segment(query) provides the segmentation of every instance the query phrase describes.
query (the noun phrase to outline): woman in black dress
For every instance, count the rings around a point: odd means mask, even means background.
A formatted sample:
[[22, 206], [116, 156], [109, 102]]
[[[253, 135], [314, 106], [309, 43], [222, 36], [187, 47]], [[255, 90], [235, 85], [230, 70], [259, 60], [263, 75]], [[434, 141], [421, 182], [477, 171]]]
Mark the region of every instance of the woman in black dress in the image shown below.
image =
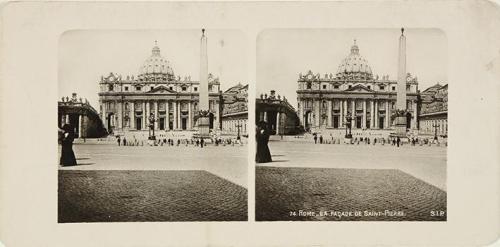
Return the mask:
[[61, 152], [60, 165], [65, 166], [70, 166], [77, 165], [75, 155], [72, 148], [74, 139], [75, 137], [73, 129], [70, 124], [65, 124], [62, 128], [64, 132], [62, 136], [61, 143], [62, 147]]
[[256, 132], [256, 142], [257, 146], [256, 150], [256, 161], [257, 163], [261, 163], [272, 162], [272, 160], [270, 152], [268, 145], [269, 139], [269, 133], [267, 128], [267, 124], [265, 122], [261, 121], [258, 125]]

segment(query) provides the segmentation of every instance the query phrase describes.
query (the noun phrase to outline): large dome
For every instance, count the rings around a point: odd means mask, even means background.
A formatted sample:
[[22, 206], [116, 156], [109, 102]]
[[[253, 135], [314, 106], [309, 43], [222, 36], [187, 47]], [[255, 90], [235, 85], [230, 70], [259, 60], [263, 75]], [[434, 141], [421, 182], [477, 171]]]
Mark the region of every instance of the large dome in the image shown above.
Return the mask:
[[170, 65], [169, 61], [164, 58], [160, 55], [160, 50], [156, 43], [152, 50], [152, 54], [149, 58], [145, 60], [140, 69], [139, 73], [142, 74], [166, 74], [170, 76], [174, 76], [174, 73]]
[[373, 78], [371, 67], [369, 65], [367, 60], [362, 57], [359, 53], [359, 49], [356, 43], [356, 39], [352, 45], [350, 54], [344, 59], [342, 61], [338, 68], [337, 75], [338, 78], [350, 78], [369, 79]]

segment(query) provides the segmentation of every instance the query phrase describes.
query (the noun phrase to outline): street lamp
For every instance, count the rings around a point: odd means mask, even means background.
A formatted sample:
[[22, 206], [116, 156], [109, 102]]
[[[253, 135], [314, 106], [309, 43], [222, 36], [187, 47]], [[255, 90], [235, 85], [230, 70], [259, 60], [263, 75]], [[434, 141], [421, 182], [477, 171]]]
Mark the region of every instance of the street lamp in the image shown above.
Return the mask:
[[351, 129], [351, 124], [352, 118], [350, 112], [347, 112], [346, 121], [346, 133], [345, 138], [352, 138]]
[[237, 140], [241, 140], [240, 133], [240, 129], [242, 126], [242, 125], [238, 123], [236, 126], [237, 128]]
[[440, 125], [436, 123], [437, 124], [433, 124], [432, 127], [434, 127], [434, 140], [437, 140], [438, 139], [437, 134], [437, 128], [441, 127], [440, 126]]
[[[155, 117], [154, 113], [150, 113], [149, 122], [150, 122], [149, 127], [149, 139], [151, 140], [155, 140], [154, 125], [155, 121]], [[151, 134], [152, 131], [152, 136]]]

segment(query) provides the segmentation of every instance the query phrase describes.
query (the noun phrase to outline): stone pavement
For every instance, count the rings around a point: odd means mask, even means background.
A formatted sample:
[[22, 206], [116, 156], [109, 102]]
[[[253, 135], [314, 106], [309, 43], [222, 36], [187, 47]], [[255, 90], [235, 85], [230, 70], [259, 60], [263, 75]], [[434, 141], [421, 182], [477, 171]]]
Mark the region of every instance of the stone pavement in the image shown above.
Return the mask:
[[446, 220], [446, 147], [405, 145], [401, 147], [386, 145], [375, 145], [317, 144], [305, 141], [296, 140], [292, 141], [270, 141], [269, 145], [273, 160], [271, 163], [257, 164], [256, 171], [256, 220], [263, 221], [288, 220], [356, 220], [423, 221]]
[[61, 170], [204, 170], [241, 186], [247, 188], [247, 174], [248, 169], [247, 146], [207, 146], [203, 148], [190, 146], [118, 146], [114, 143], [104, 144], [77, 144], [73, 146], [74, 151], [77, 158], [78, 166], [70, 167], [60, 167]]
[[292, 167], [344, 168], [369, 169], [395, 169], [400, 170], [446, 191], [446, 147], [426, 146], [416, 146], [406, 145], [399, 147], [388, 145], [369, 145], [361, 144], [357, 145], [337, 144], [315, 144], [311, 142], [270, 141], [269, 146], [274, 163], [257, 164], [261, 166]]
[[256, 221], [296, 221], [325, 220], [360, 221], [446, 221], [446, 192], [395, 169], [359, 169], [313, 168], [256, 167]]
[[106, 222], [137, 221], [247, 221], [247, 146], [207, 146], [203, 148], [191, 146], [120, 146], [109, 143], [89, 142], [89, 143], [73, 145], [78, 165], [70, 167], [59, 167], [59, 222]]
[[119, 171], [63, 170], [59, 172], [58, 205], [58, 219], [59, 223], [72, 222], [131, 222], [154, 221], [247, 221], [247, 190], [228, 181], [204, 171]]

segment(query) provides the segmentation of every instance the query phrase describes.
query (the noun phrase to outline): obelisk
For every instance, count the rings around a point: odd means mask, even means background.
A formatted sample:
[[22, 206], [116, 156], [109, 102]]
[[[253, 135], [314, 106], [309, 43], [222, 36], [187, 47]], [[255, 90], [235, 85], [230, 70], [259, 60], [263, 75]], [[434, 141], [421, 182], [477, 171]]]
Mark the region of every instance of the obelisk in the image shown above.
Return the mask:
[[406, 137], [406, 115], [407, 111], [406, 94], [406, 38], [404, 35], [404, 27], [401, 30], [401, 35], [399, 39], [398, 73], [397, 90], [396, 113], [395, 124], [396, 136], [401, 137]]
[[199, 98], [199, 102], [198, 106], [199, 108], [197, 124], [198, 126], [198, 134], [200, 138], [209, 138], [209, 103], [208, 80], [208, 65], [207, 42], [207, 38], [205, 35], [205, 29], [202, 29], [202, 33], [200, 47], [200, 67]]
[[200, 86], [199, 95], [199, 110], [209, 111], [208, 86], [208, 65], [207, 42], [207, 38], [205, 35], [205, 29], [202, 29], [202, 33], [200, 49], [200, 83], [199, 88]]
[[398, 70], [397, 93], [397, 100], [396, 105], [398, 110], [402, 110], [406, 111], [406, 38], [404, 35], [404, 28], [402, 28], [401, 31], [401, 35], [399, 41], [399, 49], [398, 66]]

